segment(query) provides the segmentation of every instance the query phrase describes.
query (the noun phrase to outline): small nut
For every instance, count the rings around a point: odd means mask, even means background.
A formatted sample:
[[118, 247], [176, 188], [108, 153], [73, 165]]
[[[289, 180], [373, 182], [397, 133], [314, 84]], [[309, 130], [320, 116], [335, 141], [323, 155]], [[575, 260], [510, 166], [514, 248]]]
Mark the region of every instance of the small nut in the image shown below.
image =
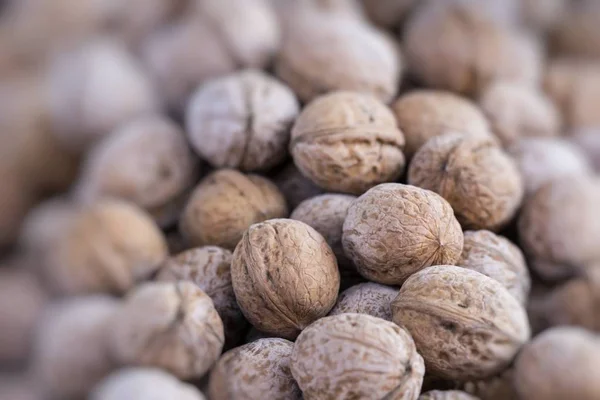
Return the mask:
[[471, 395], [465, 392], [454, 390], [442, 391], [436, 390], [432, 390], [434, 391], [429, 391], [419, 396], [418, 400], [478, 400], [478, 398]]
[[398, 289], [371, 282], [357, 284], [347, 289], [340, 294], [336, 303], [328, 315], [336, 315], [346, 313], [353, 313], [366, 314], [389, 321], [393, 320], [392, 319], [391, 303], [397, 297]]

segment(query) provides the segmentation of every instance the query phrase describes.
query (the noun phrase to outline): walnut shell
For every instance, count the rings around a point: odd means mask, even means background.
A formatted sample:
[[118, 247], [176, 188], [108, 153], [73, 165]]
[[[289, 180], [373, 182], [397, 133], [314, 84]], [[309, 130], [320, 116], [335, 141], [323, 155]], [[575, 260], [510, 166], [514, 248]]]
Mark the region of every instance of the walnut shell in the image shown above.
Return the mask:
[[328, 315], [336, 315], [346, 313], [353, 313], [366, 314], [389, 321], [392, 320], [391, 304], [398, 294], [398, 289], [371, 282], [366, 282], [351, 287], [347, 289], [340, 294], [336, 303]]
[[304, 108], [293, 127], [290, 148], [295, 163], [302, 173], [318, 185], [327, 190], [356, 194], [361, 194], [374, 185], [379, 183], [396, 180], [403, 172], [405, 161], [402, 149], [404, 142], [403, 134], [397, 127], [393, 114], [385, 105], [372, 96], [351, 92], [335, 92], [318, 98]]
[[453, 208], [457, 218], [465, 229], [485, 229], [496, 231], [506, 225], [515, 215], [521, 203], [524, 193], [522, 178], [517, 167], [511, 158], [490, 138], [477, 137], [456, 133], [450, 133], [430, 139], [417, 153], [410, 164], [408, 175], [408, 183], [434, 191], [448, 201]]
[[191, 195], [180, 219], [180, 230], [185, 239], [193, 246], [215, 245], [229, 249], [234, 249], [246, 229], [253, 224], [272, 218], [279, 218], [287, 216], [288, 212], [284, 198], [275, 185], [266, 179], [257, 175], [245, 175], [234, 170], [218, 170], [204, 178]]
[[464, 232], [464, 246], [461, 258], [457, 265], [479, 272], [499, 282], [522, 304], [526, 304], [531, 285], [531, 280], [524, 257], [520, 249], [506, 238], [485, 230]]
[[260, 71], [248, 70], [210, 81], [201, 86], [192, 97], [187, 108], [186, 117], [189, 139], [196, 152], [216, 168], [229, 167], [246, 171], [265, 170], [278, 164], [285, 158], [292, 124], [299, 112], [299, 106], [293, 92], [284, 85]]
[[419, 352], [423, 357], [428, 372], [446, 379], [466, 380], [487, 378], [502, 371], [510, 364], [522, 345], [529, 339], [530, 329], [525, 311], [519, 302], [498, 282], [478, 272], [455, 266], [434, 266], [415, 273], [404, 283], [396, 299], [392, 304], [393, 321], [404, 327], [412, 334]]
[[478, 400], [478, 398], [467, 393], [462, 391], [454, 390], [443, 391], [437, 390], [432, 390], [434, 391], [429, 391], [419, 396], [418, 400]]
[[316, 230], [299, 221], [283, 219], [275, 219], [253, 225], [247, 230], [234, 252], [231, 270], [233, 286], [239, 306], [246, 317], [257, 329], [286, 338], [295, 338], [299, 332], [315, 320], [326, 315], [335, 304], [340, 282], [340, 277], [335, 257], [325, 240]]
[[320, 319], [312, 324], [302, 332], [295, 342], [291, 360], [291, 372], [301, 389], [305, 400], [317, 399], [328, 400], [345, 398], [376, 399], [390, 398], [402, 400], [416, 400], [419, 394], [424, 374], [423, 358], [417, 353], [412, 337], [403, 329], [390, 322], [365, 314], [341, 314]]
[[579, 130], [573, 133], [570, 138], [575, 145], [584, 153], [593, 167], [596, 173], [600, 173], [600, 130], [592, 128], [590, 129], [585, 129]]
[[302, 175], [293, 162], [290, 162], [277, 173], [273, 178], [273, 182], [275, 183], [286, 199], [289, 209], [293, 210], [303, 201], [323, 193], [323, 190], [316, 185], [310, 180]]
[[122, 307], [113, 318], [110, 342], [112, 355], [122, 365], [157, 367], [165, 370], [182, 379], [200, 378], [205, 374], [218, 358], [223, 347], [224, 339], [223, 325], [210, 297], [191, 282], [181, 281], [176, 283], [162, 282], [146, 283], [139, 286], [129, 293]]
[[290, 371], [290, 360], [293, 347], [293, 343], [284, 339], [276, 338], [266, 338], [257, 340], [229, 351], [223, 355], [213, 369], [210, 376], [209, 392], [211, 400], [260, 400], [264, 399], [281, 400], [301, 400], [302, 396], [299, 388], [293, 378]]
[[352, 259], [360, 273], [368, 279], [385, 284], [401, 284], [411, 275], [419, 270], [432, 265], [448, 263], [452, 264], [459, 260], [463, 245], [463, 233], [450, 205], [438, 195], [430, 191], [407, 185], [389, 183], [376, 186], [357, 199], [350, 208], [343, 227], [343, 244], [346, 254]]

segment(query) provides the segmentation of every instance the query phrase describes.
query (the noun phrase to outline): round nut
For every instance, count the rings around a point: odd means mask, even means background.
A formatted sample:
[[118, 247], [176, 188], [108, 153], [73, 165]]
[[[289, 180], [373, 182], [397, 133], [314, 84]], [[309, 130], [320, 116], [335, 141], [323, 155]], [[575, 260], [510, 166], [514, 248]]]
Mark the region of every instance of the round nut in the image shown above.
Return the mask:
[[283, 219], [275, 219], [253, 225], [247, 230], [234, 252], [231, 269], [233, 286], [239, 305], [247, 319], [259, 330], [287, 338], [295, 338], [299, 332], [315, 320], [326, 315], [335, 303], [339, 288], [340, 278], [334, 254], [322, 236], [311, 227], [299, 221]]
[[181, 281], [176, 283], [162, 282], [142, 284], [129, 293], [124, 303], [113, 318], [110, 342], [112, 355], [121, 365], [156, 367], [166, 370], [181, 379], [200, 378], [206, 373], [218, 358], [223, 347], [224, 339], [223, 325], [210, 297], [191, 282]]
[[343, 227], [343, 244], [345, 252], [353, 261], [359, 272], [366, 278], [383, 284], [400, 285], [412, 274], [428, 266], [439, 264], [452, 264], [459, 260], [463, 247], [463, 233], [450, 205], [440, 196], [430, 191], [407, 185], [389, 183], [376, 186], [360, 197], [351, 205]]
[[423, 357], [428, 372], [442, 378], [459, 380], [480, 379], [492, 376], [503, 370], [510, 364], [522, 345], [529, 339], [530, 331], [526, 313], [520, 303], [498, 282], [478, 272], [455, 266], [434, 266], [415, 273], [404, 283], [396, 299], [392, 304], [393, 321], [404, 327], [412, 334], [419, 352]]
[[223, 355], [213, 369], [210, 376], [209, 391], [211, 400], [260, 400], [264, 399], [281, 400], [302, 400], [302, 395], [290, 372], [290, 361], [293, 345], [290, 341], [278, 338], [266, 338], [257, 340], [229, 351]]
[[521, 203], [524, 193], [522, 178], [513, 160], [490, 138], [477, 137], [456, 133], [450, 133], [430, 139], [417, 153], [410, 164], [408, 175], [408, 183], [434, 191], [448, 201], [453, 208], [457, 218], [465, 229], [485, 229], [496, 231], [506, 225], [515, 215]]
[[291, 359], [291, 372], [307, 400], [314, 399], [331, 400], [343, 398], [388, 398], [407, 400], [416, 400], [419, 394], [424, 374], [423, 358], [417, 353], [413, 339], [405, 330], [390, 322], [365, 314], [341, 314], [320, 319], [304, 330], [296, 340]]
[[340, 294], [336, 303], [328, 315], [336, 315], [346, 313], [351, 313], [366, 314], [389, 321], [392, 320], [391, 304], [398, 294], [398, 289], [371, 282], [357, 284], [347, 289]]
[[393, 114], [385, 105], [369, 95], [350, 92], [336, 92], [318, 98], [305, 107], [293, 127], [290, 148], [295, 163], [302, 173], [318, 185], [328, 190], [356, 194], [360, 194], [379, 183], [396, 180], [403, 172], [405, 161], [402, 149], [404, 142], [403, 134], [397, 127]]
[[317, 186], [310, 180], [302, 175], [293, 162], [290, 162], [284, 167], [274, 176], [273, 181], [275, 183], [286, 199], [289, 209], [294, 209], [303, 201], [316, 196], [322, 194], [323, 190]]
[[433, 390], [434, 391], [429, 391], [419, 396], [418, 400], [478, 400], [478, 398], [471, 395], [467, 393], [462, 391], [452, 390], [445, 391]]

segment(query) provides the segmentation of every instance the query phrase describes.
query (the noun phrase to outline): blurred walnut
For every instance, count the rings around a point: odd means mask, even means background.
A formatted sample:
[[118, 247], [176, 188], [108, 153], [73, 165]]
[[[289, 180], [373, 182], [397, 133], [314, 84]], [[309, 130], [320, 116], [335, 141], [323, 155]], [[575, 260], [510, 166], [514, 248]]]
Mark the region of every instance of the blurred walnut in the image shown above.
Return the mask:
[[561, 55], [576, 56], [594, 58], [600, 57], [600, 32], [597, 27], [600, 23], [600, 7], [594, 6], [571, 6], [554, 27], [551, 33], [551, 44], [555, 52]]
[[465, 392], [454, 390], [443, 391], [437, 390], [432, 390], [434, 391], [429, 391], [419, 396], [418, 400], [478, 400], [478, 398], [471, 395]]
[[277, 174], [273, 177], [273, 181], [284, 196], [290, 210], [294, 209], [303, 201], [316, 196], [322, 194], [323, 190], [316, 185], [309, 179], [304, 176], [298, 169], [294, 163], [292, 161], [279, 170]]
[[340, 294], [336, 303], [328, 315], [336, 315], [346, 313], [353, 313], [366, 314], [389, 321], [392, 320], [391, 304], [398, 294], [398, 289], [371, 282], [357, 284], [347, 289]]
[[590, 128], [592, 129], [583, 129], [575, 131], [570, 138], [573, 143], [584, 153], [597, 173], [600, 173], [600, 129]]
[[468, 382], [463, 385], [463, 390], [483, 400], [497, 400], [518, 399], [514, 383], [514, 367], [511, 367], [500, 374], [496, 376], [482, 380]]
[[2, 190], [0, 190], [0, 250], [6, 250], [16, 242], [18, 237], [20, 228], [26, 216], [28, 211], [35, 203], [36, 197], [21, 178], [12, 171], [12, 168], [4, 170], [0, 167], [0, 180], [2, 183]]
[[0, 375], [0, 398], [8, 400], [42, 400], [47, 399], [47, 397], [43, 397], [36, 379], [29, 373], [24, 373], [19, 372], [17, 373], [4, 373]]
[[362, 0], [363, 6], [368, 16], [372, 22], [385, 28], [394, 28], [399, 26], [404, 20], [412, 9], [419, 1], [414, 0]]
[[524, 25], [532, 30], [544, 32], [550, 31], [554, 28], [556, 24], [560, 22], [566, 12], [572, 1], [568, 0], [521, 0], [521, 18]]
[[299, 18], [305, 18], [306, 13], [311, 13], [317, 17], [324, 15], [330, 15], [358, 19], [356, 20], [366, 21], [366, 16], [364, 15], [363, 8], [359, 0], [304, 0], [300, 1], [294, 0], [269, 0], [272, 5], [284, 27], [284, 28]]

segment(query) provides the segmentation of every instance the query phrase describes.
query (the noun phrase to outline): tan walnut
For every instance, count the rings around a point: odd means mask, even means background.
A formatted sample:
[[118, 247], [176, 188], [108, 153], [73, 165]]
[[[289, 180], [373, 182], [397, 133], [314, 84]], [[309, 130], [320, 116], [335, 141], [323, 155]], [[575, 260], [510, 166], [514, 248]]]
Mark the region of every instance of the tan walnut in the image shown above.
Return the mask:
[[391, 303], [397, 296], [399, 289], [372, 282], [367, 282], [355, 285], [345, 290], [340, 294], [336, 303], [328, 315], [336, 315], [346, 313], [353, 313], [366, 314], [389, 321], [392, 321]]

